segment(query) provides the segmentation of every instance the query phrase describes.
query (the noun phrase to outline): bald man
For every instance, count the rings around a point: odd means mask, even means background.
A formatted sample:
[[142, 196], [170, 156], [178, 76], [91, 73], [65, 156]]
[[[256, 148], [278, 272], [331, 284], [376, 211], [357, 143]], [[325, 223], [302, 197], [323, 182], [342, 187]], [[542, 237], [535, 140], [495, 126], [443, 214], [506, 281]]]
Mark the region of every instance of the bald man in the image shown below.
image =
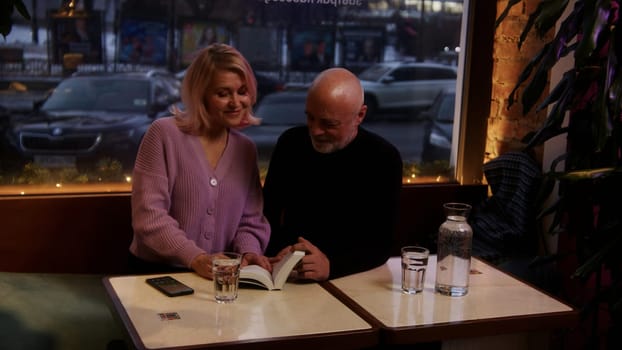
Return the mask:
[[272, 232], [266, 256], [274, 256], [273, 263], [290, 250], [304, 250], [306, 254], [298, 268], [298, 278], [321, 281], [367, 270], [383, 264], [390, 255], [391, 242], [396, 224], [398, 203], [402, 180], [402, 160], [397, 149], [381, 137], [360, 127], [368, 108], [364, 105], [364, 92], [357, 77], [344, 68], [330, 68], [320, 73], [313, 82], [308, 92], [305, 109], [307, 125], [289, 129], [280, 136], [273, 152], [264, 186], [264, 213], [271, 224]]

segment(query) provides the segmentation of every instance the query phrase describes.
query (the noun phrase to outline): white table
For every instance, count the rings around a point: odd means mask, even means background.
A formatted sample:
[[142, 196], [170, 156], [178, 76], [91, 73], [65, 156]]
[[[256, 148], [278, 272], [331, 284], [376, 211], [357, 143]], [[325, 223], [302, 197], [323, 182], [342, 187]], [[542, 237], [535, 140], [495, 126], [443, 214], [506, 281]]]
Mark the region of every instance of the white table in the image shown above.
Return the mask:
[[[485, 348], [487, 343], [492, 348], [498, 348], [501, 340], [504, 350], [515, 348], [546, 348], [548, 336], [544, 331], [572, 327], [578, 321], [578, 312], [569, 306], [531, 286], [475, 258], [472, 259], [469, 292], [463, 297], [442, 296], [434, 291], [436, 256], [432, 255], [429, 260], [423, 293], [413, 295], [401, 294], [401, 269], [399, 257], [390, 258], [386, 264], [375, 269], [329, 281], [329, 289], [365, 317], [381, 328], [381, 342], [400, 344], [435, 341], [443, 341], [444, 348]], [[524, 337], [532, 331], [534, 336]]]
[[145, 283], [146, 278], [160, 275], [106, 277], [103, 281], [112, 302], [136, 349], [176, 348], [252, 348], [335, 348], [342, 349], [367, 347], [378, 344], [378, 329], [359, 316], [317, 283], [303, 284], [286, 284], [282, 291], [269, 291], [261, 289], [241, 288], [237, 300], [230, 304], [215, 303], [212, 282], [192, 273], [175, 273], [170, 275], [195, 289], [195, 294], [171, 298], [164, 295]]

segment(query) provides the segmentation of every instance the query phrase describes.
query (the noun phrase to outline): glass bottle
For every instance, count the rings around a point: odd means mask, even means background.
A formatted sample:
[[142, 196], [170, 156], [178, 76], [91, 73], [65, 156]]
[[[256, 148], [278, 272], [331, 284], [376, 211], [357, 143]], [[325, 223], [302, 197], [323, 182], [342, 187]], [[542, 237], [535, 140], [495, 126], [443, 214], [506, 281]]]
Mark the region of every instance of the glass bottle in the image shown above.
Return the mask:
[[470, 205], [462, 203], [447, 203], [443, 205], [445, 213], [446, 219], [439, 228], [437, 247], [437, 261], [435, 290], [440, 294], [452, 296], [465, 296], [468, 292], [468, 287], [470, 267], [473, 230], [467, 222], [467, 218], [471, 209]]

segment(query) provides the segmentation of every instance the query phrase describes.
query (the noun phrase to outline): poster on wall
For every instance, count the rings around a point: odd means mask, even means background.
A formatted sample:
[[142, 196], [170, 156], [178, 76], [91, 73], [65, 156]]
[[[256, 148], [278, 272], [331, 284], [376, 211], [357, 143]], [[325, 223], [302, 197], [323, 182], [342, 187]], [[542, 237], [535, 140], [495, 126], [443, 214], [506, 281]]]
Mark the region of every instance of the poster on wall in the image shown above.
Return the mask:
[[166, 23], [152, 20], [132, 19], [122, 19], [120, 29], [120, 35], [119, 62], [124, 63], [155, 65], [165, 65], [166, 61], [167, 43], [168, 27]]
[[335, 50], [334, 35], [332, 31], [319, 29], [295, 29], [291, 31], [290, 48], [290, 66], [292, 70], [308, 72], [311, 71], [319, 71], [333, 66], [334, 62]]
[[260, 70], [274, 70], [279, 68], [281, 64], [280, 53], [281, 51], [279, 45], [281, 42], [281, 37], [276, 28], [247, 27], [243, 27], [239, 29], [239, 39], [238, 48], [242, 54], [246, 57], [254, 68]]
[[213, 43], [229, 43], [230, 39], [230, 34], [227, 28], [224, 24], [206, 22], [204, 21], [199, 22], [195, 21], [185, 21], [182, 27], [181, 61], [182, 66], [188, 66], [192, 61], [197, 50]]
[[384, 53], [383, 49], [385, 44], [384, 31], [382, 28], [377, 29], [371, 28], [347, 28], [342, 31], [344, 41], [343, 50], [343, 63], [345, 67], [354, 72], [357, 73], [374, 64], [382, 61]]
[[77, 54], [81, 55], [81, 63], [103, 63], [102, 32], [101, 14], [97, 11], [93, 11], [87, 15], [76, 17], [63, 17], [52, 14], [50, 16], [51, 35], [52, 39], [53, 62], [61, 65], [66, 54]]

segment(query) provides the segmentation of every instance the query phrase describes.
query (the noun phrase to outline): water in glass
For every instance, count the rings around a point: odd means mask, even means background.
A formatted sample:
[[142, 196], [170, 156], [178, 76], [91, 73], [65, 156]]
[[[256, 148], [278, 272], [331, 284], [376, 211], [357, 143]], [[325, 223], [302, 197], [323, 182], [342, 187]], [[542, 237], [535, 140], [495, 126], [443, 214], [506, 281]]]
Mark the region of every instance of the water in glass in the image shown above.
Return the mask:
[[240, 267], [240, 259], [238, 254], [237, 256], [220, 258], [215, 258], [213, 262], [213, 272], [214, 292], [216, 301], [220, 303], [230, 303], [236, 300], [238, 295], [238, 291]]
[[415, 294], [422, 291], [424, 287], [425, 278], [425, 274], [428, 262], [429, 252], [427, 248], [412, 246], [402, 247], [402, 292], [406, 294]]

